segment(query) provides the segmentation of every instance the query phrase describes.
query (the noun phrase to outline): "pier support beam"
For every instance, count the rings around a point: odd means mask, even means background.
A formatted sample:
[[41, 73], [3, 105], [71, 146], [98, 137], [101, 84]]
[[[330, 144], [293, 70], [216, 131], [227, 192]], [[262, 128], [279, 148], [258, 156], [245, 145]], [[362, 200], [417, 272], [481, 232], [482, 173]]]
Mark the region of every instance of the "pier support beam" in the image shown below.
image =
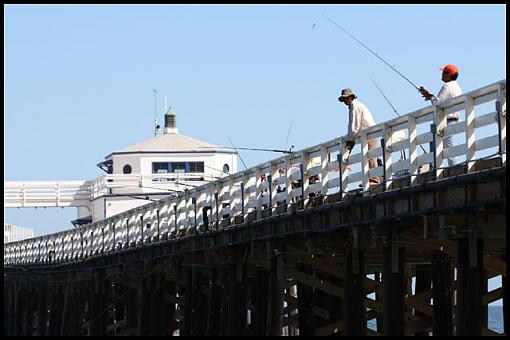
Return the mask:
[[[172, 301], [167, 301], [168, 314], [167, 316], [165, 328], [165, 332], [168, 336], [172, 336], [174, 332], [177, 328], [176, 315], [176, 303]], [[176, 297], [176, 287], [175, 283], [170, 281], [165, 281], [165, 287], [166, 295], [170, 296], [174, 298]]]
[[141, 336], [149, 334], [150, 328], [150, 313], [151, 293], [149, 287], [149, 278], [140, 278], [138, 283], [137, 296], [137, 336]]
[[25, 290], [24, 293], [25, 294], [24, 299], [25, 304], [24, 309], [23, 332], [24, 336], [32, 336], [33, 324], [33, 313], [35, 301], [34, 300], [36, 296], [33, 292], [32, 286], [27, 277], [27, 281], [24, 287]]
[[127, 324], [126, 329], [132, 329], [136, 327], [137, 325], [137, 298], [138, 294], [137, 290], [132, 288], [127, 288], [129, 289], [129, 291], [126, 295], [126, 322]]
[[165, 298], [165, 284], [164, 277], [159, 277], [159, 278], [155, 275], [153, 275], [152, 280], [153, 287], [152, 287], [150, 315], [150, 336], [161, 336], [168, 335], [165, 332], [166, 324], [168, 321], [168, 304]]
[[201, 289], [200, 285], [201, 277], [200, 273], [195, 269], [188, 269], [187, 274], [184, 313], [184, 325], [182, 331], [183, 335], [194, 335], [203, 334], [206, 326], [206, 318], [200, 319], [201, 315], [200, 304], [204, 301], [205, 297], [202, 297]]
[[228, 300], [228, 335], [230, 336], [243, 335], [246, 327], [246, 312], [247, 314], [246, 305], [246, 294], [245, 290], [246, 280], [246, 267], [241, 266], [237, 263], [230, 264], [229, 273]]
[[[431, 289], [431, 285], [432, 277], [431, 268], [429, 264], [424, 265], [420, 265], [416, 266], [415, 290], [415, 294], [417, 295], [421, 293], [429, 292]], [[424, 331], [417, 332], [413, 335], [418, 336], [428, 336], [428, 331]], [[414, 315], [420, 317], [426, 317], [425, 314], [417, 310], [416, 309]], [[428, 304], [431, 302], [427, 299], [426, 302]]]
[[89, 281], [89, 298], [88, 302], [89, 306], [89, 333], [91, 336], [106, 335], [107, 333], [106, 329], [108, 316], [108, 303], [106, 291], [104, 270], [94, 272]]
[[[315, 318], [313, 310], [314, 287], [298, 282], [297, 285], [297, 294], [298, 314], [299, 336], [314, 336], [316, 328], [315, 322]], [[307, 274], [311, 274], [311, 271], [303, 265], [299, 265], [295, 268]]]
[[458, 299], [457, 310], [457, 320], [456, 335], [461, 336], [481, 336], [483, 323], [482, 318], [482, 298], [483, 294], [482, 290], [483, 284], [483, 239], [479, 238], [473, 238], [470, 242], [468, 238], [463, 238], [458, 240], [458, 252], [457, 263], [458, 267], [457, 290]]
[[192, 335], [197, 336], [205, 336], [207, 331], [207, 313], [208, 309], [207, 304], [208, 300], [207, 295], [202, 292], [203, 280], [203, 276], [199, 270], [193, 270], [193, 288], [192, 303], [193, 307], [192, 316]]
[[454, 336], [453, 311], [453, 294], [454, 290], [453, 271], [452, 259], [445, 253], [437, 251], [432, 254], [432, 285], [433, 313], [433, 336]]
[[64, 296], [62, 290], [61, 284], [57, 283], [54, 283], [50, 291], [50, 316], [48, 330], [48, 335], [52, 336], [56, 336], [60, 335], [62, 323], [62, 310], [64, 302]]
[[278, 336], [282, 335], [283, 319], [283, 310], [284, 288], [284, 259], [282, 255], [278, 254], [271, 259], [270, 280], [269, 290], [268, 317], [268, 322], [266, 330], [266, 335], [273, 336]]
[[344, 292], [344, 312], [343, 314], [344, 336], [366, 336], [366, 330], [367, 326], [365, 317], [366, 311], [366, 294], [364, 284], [366, 277], [363, 253], [361, 252], [356, 253], [353, 262], [353, 251], [358, 251], [351, 248], [347, 250], [345, 265]]
[[252, 320], [254, 327], [254, 336], [265, 336], [266, 330], [268, 311], [269, 282], [269, 272], [262, 268], [257, 268], [255, 272], [255, 285], [253, 288], [253, 302], [255, 306], [255, 312]]
[[393, 244], [393, 247], [383, 247], [384, 257], [383, 288], [383, 313], [384, 317], [383, 324], [383, 334], [386, 336], [403, 336], [405, 332], [405, 291], [406, 279], [404, 267], [404, 248]]
[[224, 291], [218, 276], [218, 270], [214, 269], [212, 273], [210, 293], [209, 295], [208, 308], [207, 331], [207, 336], [221, 336], [221, 331], [222, 319], [224, 318], [223, 297]]
[[48, 311], [48, 307], [47, 292], [48, 287], [45, 283], [40, 283], [38, 288], [39, 288], [38, 295], [39, 293], [38, 302], [38, 325], [37, 336], [46, 336], [47, 334]]

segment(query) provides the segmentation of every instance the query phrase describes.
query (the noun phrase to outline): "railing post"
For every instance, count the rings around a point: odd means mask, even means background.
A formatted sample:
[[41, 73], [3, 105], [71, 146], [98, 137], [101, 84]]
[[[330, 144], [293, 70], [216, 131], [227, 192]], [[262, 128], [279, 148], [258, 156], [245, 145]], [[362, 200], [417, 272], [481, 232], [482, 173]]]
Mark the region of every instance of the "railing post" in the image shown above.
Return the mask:
[[436, 163], [437, 159], [436, 142], [437, 138], [436, 129], [436, 124], [431, 124], [430, 127], [430, 131], [432, 135], [432, 140], [429, 144], [429, 152], [432, 152], [433, 156], [433, 163], [429, 166], [431, 167], [431, 171], [434, 171], [434, 176], [435, 176], [437, 164]]
[[416, 118], [410, 114], [408, 117], [409, 145], [409, 158], [410, 166], [409, 170], [410, 180], [410, 185], [413, 186], [418, 183], [417, 178], [418, 171], [417, 154], [417, 139], [416, 122]]
[[391, 177], [391, 156], [389, 157], [390, 161], [388, 165], [388, 167], [386, 163], [386, 152], [387, 154], [385, 140], [386, 139], [382, 138], [380, 140], [382, 152], [382, 156], [383, 178], [383, 184], [382, 188], [383, 190], [384, 191], [389, 188], [389, 185], [387, 185], [387, 181], [388, 177]]
[[436, 175], [435, 178], [438, 179], [443, 178], [444, 171], [443, 167], [444, 151], [444, 145], [443, 141], [447, 124], [446, 114], [445, 114], [443, 109], [438, 107], [439, 106], [434, 106], [434, 119], [436, 126], [434, 144], [435, 142], [435, 171]]
[[113, 236], [112, 234], [112, 238], [113, 242], [112, 245], [112, 252], [115, 252], [116, 250], [116, 236], [115, 232], [116, 228], [116, 219], [109, 225], [114, 227], [112, 229]]
[[498, 99], [496, 102], [496, 107], [498, 127], [498, 142], [499, 140], [498, 147], [499, 145], [498, 151], [502, 159], [502, 166], [506, 166], [506, 84], [499, 84], [498, 93]]
[[361, 131], [361, 162], [362, 184], [362, 189], [365, 196], [369, 195], [369, 191], [370, 186], [369, 179], [370, 178], [369, 173], [370, 172], [369, 163], [368, 152], [369, 154], [368, 145], [368, 137], [367, 132]]
[[83, 233], [84, 232], [80, 231], [80, 238], [81, 254], [81, 258], [83, 258], [84, 249], [83, 244]]
[[475, 171], [475, 135], [475, 121], [474, 102], [473, 98], [469, 96], [465, 96], [465, 105], [466, 127], [466, 153], [467, 173], [471, 173]]
[[194, 233], [196, 233], [198, 232], [197, 225], [197, 216], [196, 201], [196, 197], [191, 197], [192, 203], [194, 207]]
[[177, 206], [177, 202], [176, 202], [173, 207], [174, 213], [174, 221], [175, 235], [177, 236], [178, 229]]
[[272, 216], [272, 209], [273, 205], [272, 203], [273, 199], [272, 190], [272, 175], [270, 174], [267, 175], [267, 180], [269, 184], [268, 186], [269, 194], [269, 215]]
[[241, 180], [240, 186], [241, 188], [241, 209], [243, 221], [244, 221], [245, 209], [244, 189], [244, 175]]
[[129, 223], [129, 217], [127, 217], [126, 220], [126, 244], [127, 242], [126, 248], [129, 248], [130, 247], [129, 234], [130, 230]]
[[157, 223], [157, 240], [159, 243], [160, 239], [160, 204], [158, 200], [158, 207], [156, 211]]
[[305, 188], [304, 173], [305, 169], [304, 165], [305, 159], [305, 154], [303, 151], [302, 156], [302, 161], [299, 168], [300, 172], [301, 188], [301, 197], [300, 202], [304, 203], [303, 204], [303, 209], [304, 209], [306, 201], [305, 192]]
[[102, 243], [101, 252], [103, 255], [104, 251], [105, 241], [104, 230], [104, 226], [105, 225], [101, 226], [102, 239]]
[[219, 195], [217, 191], [217, 189], [215, 193], [214, 192], [215, 205], [216, 209], [215, 213], [216, 217], [216, 230], [220, 229], [219, 228]]
[[143, 215], [143, 210], [141, 210], [140, 222], [141, 228], [141, 244], [144, 244], [144, 224], [143, 226], [144, 222]]

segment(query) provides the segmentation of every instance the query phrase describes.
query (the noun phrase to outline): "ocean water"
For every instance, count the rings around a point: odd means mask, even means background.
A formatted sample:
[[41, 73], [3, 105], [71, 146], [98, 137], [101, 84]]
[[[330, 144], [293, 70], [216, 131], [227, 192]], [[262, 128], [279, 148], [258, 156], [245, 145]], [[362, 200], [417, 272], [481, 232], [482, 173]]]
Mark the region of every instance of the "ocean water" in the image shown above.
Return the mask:
[[[488, 328], [493, 331], [502, 334], [504, 330], [503, 323], [503, 305], [489, 305], [488, 310]], [[372, 319], [367, 322], [368, 327], [373, 330], [376, 330], [376, 326], [375, 319]]]

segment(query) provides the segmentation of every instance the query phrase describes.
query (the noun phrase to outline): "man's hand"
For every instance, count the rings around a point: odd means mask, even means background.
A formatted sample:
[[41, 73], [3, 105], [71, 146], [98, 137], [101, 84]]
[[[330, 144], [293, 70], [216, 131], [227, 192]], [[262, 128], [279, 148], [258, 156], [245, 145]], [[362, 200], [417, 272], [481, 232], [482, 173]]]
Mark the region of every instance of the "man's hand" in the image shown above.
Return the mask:
[[348, 150], [352, 150], [353, 146], [354, 148], [355, 142], [353, 141], [346, 141], [345, 144], [348, 149]]
[[426, 89], [422, 86], [419, 89], [419, 91], [422, 95], [424, 99], [425, 100], [427, 101], [432, 99], [433, 95]]

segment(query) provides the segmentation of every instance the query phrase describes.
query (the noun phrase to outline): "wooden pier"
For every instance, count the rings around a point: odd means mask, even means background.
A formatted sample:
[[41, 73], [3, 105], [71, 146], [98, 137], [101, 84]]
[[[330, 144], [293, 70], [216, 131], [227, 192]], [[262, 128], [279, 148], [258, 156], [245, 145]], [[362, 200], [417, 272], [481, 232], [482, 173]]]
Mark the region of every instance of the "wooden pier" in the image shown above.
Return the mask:
[[[503, 298], [504, 308], [504, 331], [508, 332], [508, 306], [506, 291], [506, 166], [502, 166], [500, 158], [476, 162], [469, 172], [464, 165], [444, 170], [443, 179], [431, 178], [432, 172], [418, 176], [416, 185], [409, 185], [409, 178], [394, 182], [391, 190], [375, 190], [369, 195], [357, 195], [352, 191], [344, 201], [332, 195], [317, 200], [315, 207], [303, 209], [302, 201], [292, 205], [290, 211], [275, 216], [268, 211], [254, 219], [248, 214], [220, 230], [211, 225], [208, 230], [83, 259], [75, 262], [4, 265], [4, 335], [334, 335], [474, 335], [496, 335], [487, 326], [487, 304]], [[501, 288], [488, 292], [488, 279], [501, 275], [503, 279]], [[375, 320], [375, 331], [366, 326], [369, 320]]]

